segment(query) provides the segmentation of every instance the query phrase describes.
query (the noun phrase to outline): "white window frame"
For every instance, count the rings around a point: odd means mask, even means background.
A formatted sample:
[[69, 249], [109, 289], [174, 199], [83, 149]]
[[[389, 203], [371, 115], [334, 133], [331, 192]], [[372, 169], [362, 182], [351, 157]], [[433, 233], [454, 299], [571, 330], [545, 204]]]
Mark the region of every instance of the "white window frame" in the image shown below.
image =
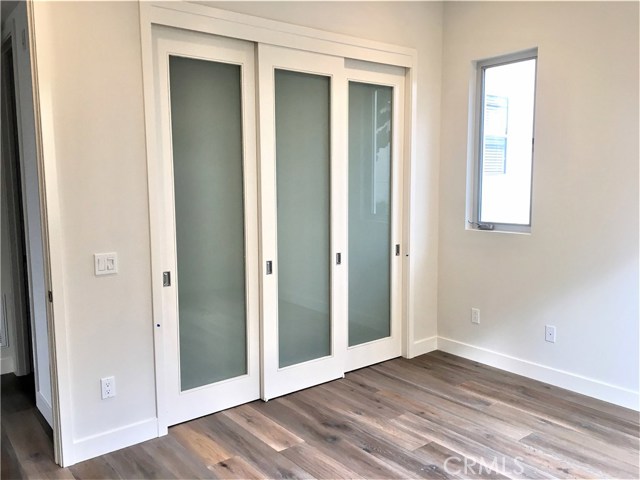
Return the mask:
[[[530, 234], [532, 226], [533, 202], [533, 174], [535, 134], [535, 110], [537, 86], [538, 48], [533, 48], [525, 50], [482, 60], [474, 62], [474, 67], [472, 82], [475, 86], [470, 89], [472, 93], [470, 101], [470, 129], [473, 133], [470, 137], [469, 160], [467, 194], [467, 202], [466, 229], [471, 230], [508, 233]], [[483, 126], [484, 74], [487, 68], [525, 61], [536, 58], [536, 64], [534, 84], [534, 98], [532, 144], [532, 160], [530, 182], [529, 223], [525, 225], [508, 223], [480, 223], [480, 217], [482, 186], [482, 172], [483, 154], [482, 150]]]

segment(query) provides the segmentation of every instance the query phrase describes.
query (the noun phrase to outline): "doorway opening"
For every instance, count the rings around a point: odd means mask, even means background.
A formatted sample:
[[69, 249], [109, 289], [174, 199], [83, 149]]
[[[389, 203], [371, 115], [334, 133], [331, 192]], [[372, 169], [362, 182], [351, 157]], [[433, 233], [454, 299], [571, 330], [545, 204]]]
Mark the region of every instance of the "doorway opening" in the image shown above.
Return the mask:
[[[44, 246], [41, 209], [40, 180], [37, 161], [32, 78], [27, 23], [27, 6], [21, 2], [3, 2], [0, 57], [1, 72], [0, 109], [2, 127], [1, 144], [0, 195], [1, 246], [0, 263], [1, 276], [0, 305], [0, 362], [2, 405], [3, 459], [7, 449], [21, 450], [22, 445], [12, 445], [12, 431], [29, 428], [30, 435], [48, 439], [51, 446], [50, 455], [54, 459], [52, 401]], [[17, 435], [16, 442], [25, 435]]]

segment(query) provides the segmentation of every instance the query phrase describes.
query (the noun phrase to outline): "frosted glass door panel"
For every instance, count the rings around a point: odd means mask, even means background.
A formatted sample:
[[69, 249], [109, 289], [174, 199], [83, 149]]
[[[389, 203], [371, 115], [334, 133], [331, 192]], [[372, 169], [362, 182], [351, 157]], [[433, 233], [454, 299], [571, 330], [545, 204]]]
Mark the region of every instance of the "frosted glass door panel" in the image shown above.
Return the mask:
[[276, 160], [278, 284], [278, 318], [279, 364], [280, 368], [331, 355], [330, 275], [330, 77], [306, 74], [283, 70], [275, 70]]
[[247, 358], [244, 239], [242, 119], [241, 96], [241, 69], [235, 65], [175, 56], [169, 60], [175, 209], [180, 362], [180, 382], [182, 391], [247, 374]]
[[390, 284], [391, 224], [391, 150], [392, 128], [392, 87], [350, 82], [349, 87], [349, 334], [349, 346], [358, 345], [390, 336], [391, 312]]

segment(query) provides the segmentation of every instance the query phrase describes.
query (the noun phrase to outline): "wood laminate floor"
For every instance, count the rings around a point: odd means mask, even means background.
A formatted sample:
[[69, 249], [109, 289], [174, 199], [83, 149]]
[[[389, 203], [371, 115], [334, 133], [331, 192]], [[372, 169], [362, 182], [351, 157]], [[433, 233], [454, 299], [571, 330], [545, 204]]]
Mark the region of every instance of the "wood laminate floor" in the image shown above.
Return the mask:
[[264, 403], [258, 401], [170, 428], [169, 435], [62, 469], [53, 465], [51, 437], [31, 406], [25, 406], [24, 395], [9, 387], [3, 389], [2, 416], [2, 478], [54, 478], [83, 479], [110, 478], [480, 478], [638, 478], [639, 432], [638, 413], [438, 351], [409, 360], [397, 359], [346, 374], [345, 378]]

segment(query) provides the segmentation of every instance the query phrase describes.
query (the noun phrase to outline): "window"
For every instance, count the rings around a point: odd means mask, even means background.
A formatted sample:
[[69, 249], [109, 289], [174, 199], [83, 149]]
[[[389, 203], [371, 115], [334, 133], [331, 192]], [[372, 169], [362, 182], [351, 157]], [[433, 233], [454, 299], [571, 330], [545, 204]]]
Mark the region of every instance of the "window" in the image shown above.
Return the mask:
[[537, 51], [531, 51], [497, 58], [477, 63], [479, 91], [477, 107], [476, 142], [477, 159], [474, 163], [475, 185], [473, 203], [473, 218], [471, 222], [476, 228], [486, 230], [529, 231], [531, 223], [531, 209], [534, 109]]

